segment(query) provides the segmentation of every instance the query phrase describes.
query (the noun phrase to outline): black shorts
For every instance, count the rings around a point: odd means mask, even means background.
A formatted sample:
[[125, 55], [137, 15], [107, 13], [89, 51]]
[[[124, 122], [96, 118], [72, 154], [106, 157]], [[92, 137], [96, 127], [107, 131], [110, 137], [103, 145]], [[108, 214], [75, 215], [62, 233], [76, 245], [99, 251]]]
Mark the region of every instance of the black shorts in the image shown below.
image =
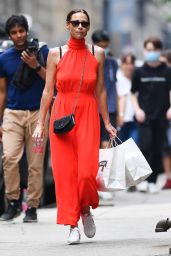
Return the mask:
[[[104, 123], [102, 118], [100, 114], [100, 138], [101, 142], [104, 141], [108, 141], [110, 137], [109, 136], [108, 132], [106, 131]], [[116, 113], [109, 113], [110, 121], [113, 126], [116, 127]]]

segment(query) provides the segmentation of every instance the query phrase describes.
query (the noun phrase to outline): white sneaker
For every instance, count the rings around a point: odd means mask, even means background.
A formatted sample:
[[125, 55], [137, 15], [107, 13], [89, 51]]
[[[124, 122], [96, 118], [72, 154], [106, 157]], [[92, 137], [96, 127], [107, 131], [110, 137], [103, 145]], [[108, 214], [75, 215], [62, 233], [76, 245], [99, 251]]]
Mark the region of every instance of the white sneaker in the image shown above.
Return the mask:
[[96, 232], [96, 228], [93, 217], [90, 211], [89, 213], [81, 214], [82, 221], [84, 229], [84, 232], [87, 237], [90, 238], [94, 237]]
[[75, 228], [70, 228], [70, 232], [67, 242], [69, 245], [75, 244], [79, 244], [80, 242], [81, 236], [80, 231], [78, 227], [73, 227]]
[[98, 192], [100, 199], [105, 200], [105, 201], [108, 200], [112, 200], [113, 198], [113, 196], [111, 192]]
[[159, 189], [155, 183], [149, 183], [148, 189], [149, 193], [154, 194], [155, 194], [159, 193]]
[[140, 192], [148, 192], [148, 182], [146, 181], [144, 181], [142, 182], [136, 186], [137, 190]]

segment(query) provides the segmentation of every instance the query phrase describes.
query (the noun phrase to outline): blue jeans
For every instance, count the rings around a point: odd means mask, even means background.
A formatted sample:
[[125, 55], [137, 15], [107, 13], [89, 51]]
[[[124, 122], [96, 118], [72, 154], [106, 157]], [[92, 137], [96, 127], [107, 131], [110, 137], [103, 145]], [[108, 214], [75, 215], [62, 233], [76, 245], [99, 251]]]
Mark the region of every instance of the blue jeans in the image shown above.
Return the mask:
[[135, 122], [133, 121], [131, 122], [126, 122], [122, 128], [121, 129], [119, 133], [119, 136], [120, 138], [123, 142], [132, 137], [136, 144], [140, 143], [139, 142], [137, 126]]

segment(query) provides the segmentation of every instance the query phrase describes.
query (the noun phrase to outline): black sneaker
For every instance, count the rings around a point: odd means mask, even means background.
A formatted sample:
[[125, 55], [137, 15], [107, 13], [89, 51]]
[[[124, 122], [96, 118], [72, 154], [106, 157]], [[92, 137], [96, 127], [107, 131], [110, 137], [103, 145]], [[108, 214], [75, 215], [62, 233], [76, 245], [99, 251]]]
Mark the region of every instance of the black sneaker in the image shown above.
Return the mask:
[[16, 200], [13, 200], [9, 201], [8, 207], [4, 214], [3, 213], [0, 217], [0, 221], [8, 221], [13, 219], [17, 217], [21, 214], [21, 209], [18, 201]]
[[25, 217], [23, 218], [23, 222], [26, 223], [32, 223], [37, 222], [37, 215], [36, 208], [31, 207], [27, 209]]

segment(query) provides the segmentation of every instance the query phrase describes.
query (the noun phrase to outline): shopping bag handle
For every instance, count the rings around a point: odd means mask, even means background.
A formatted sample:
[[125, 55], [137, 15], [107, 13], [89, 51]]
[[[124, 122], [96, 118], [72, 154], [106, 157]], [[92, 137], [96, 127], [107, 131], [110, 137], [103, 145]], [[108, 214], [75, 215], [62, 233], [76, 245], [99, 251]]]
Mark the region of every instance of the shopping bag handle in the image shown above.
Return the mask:
[[110, 138], [107, 144], [106, 149], [110, 148], [110, 146], [114, 147], [113, 142], [114, 144], [114, 140]]
[[108, 146], [117, 147], [115, 146], [119, 145], [116, 140], [116, 137], [121, 144], [123, 143], [120, 139], [119, 137], [115, 136], [114, 138], [110, 138], [107, 144], [106, 149], [111, 147]]
[[122, 144], [123, 143], [119, 137], [117, 136], [115, 136], [112, 140], [115, 146], [119, 145], [116, 140], [116, 139]]
[[121, 144], [123, 143], [119, 137], [117, 135], [116, 137]]

